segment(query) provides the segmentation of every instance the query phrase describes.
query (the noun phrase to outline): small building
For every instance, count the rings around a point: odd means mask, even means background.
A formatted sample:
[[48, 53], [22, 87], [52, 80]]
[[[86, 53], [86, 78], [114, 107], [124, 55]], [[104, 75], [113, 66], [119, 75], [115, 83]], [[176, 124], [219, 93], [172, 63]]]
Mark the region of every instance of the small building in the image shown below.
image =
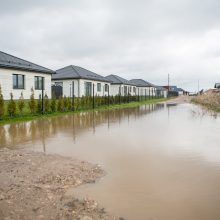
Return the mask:
[[168, 96], [179, 96], [179, 94], [177, 86], [163, 86], [164, 88], [168, 90]]
[[185, 94], [185, 92], [182, 88], [178, 88], [178, 95], [180, 96]]
[[78, 66], [70, 65], [56, 71], [52, 76], [52, 84], [56, 86], [58, 86], [62, 88], [62, 93], [61, 95], [68, 97], [72, 97], [73, 93], [72, 90], [74, 86], [74, 96], [77, 97], [88, 96], [92, 96], [93, 94], [93, 86], [94, 88], [94, 95], [97, 96], [107, 96], [108, 94], [108, 90], [110, 93], [110, 84], [109, 80], [102, 76], [93, 72]]
[[111, 90], [110, 94], [113, 96], [119, 95], [124, 96], [129, 96], [127, 95], [135, 96], [137, 93], [136, 89], [136, 85], [133, 83], [121, 77], [112, 74], [105, 77], [105, 78], [111, 82], [111, 86], [110, 92]]
[[19, 99], [22, 91], [24, 99], [30, 99], [31, 91], [33, 88], [35, 97], [37, 99], [42, 92], [42, 87], [44, 87], [44, 92], [50, 99], [51, 95], [51, 76], [53, 72], [52, 70], [14, 56], [0, 51], [0, 83], [2, 91], [3, 96], [5, 100], [10, 100], [10, 93], [12, 93], [14, 99]]
[[135, 86], [136, 84], [137, 90], [137, 94], [139, 94], [139, 96], [146, 96], [151, 97], [156, 96], [156, 87], [152, 84], [142, 79], [133, 79], [128, 82], [130, 82], [134, 84]]
[[215, 83], [215, 84], [214, 88], [219, 89], [220, 89], [220, 83]]
[[156, 90], [157, 96], [165, 98], [169, 97], [168, 96], [168, 90], [161, 86], [156, 86]]

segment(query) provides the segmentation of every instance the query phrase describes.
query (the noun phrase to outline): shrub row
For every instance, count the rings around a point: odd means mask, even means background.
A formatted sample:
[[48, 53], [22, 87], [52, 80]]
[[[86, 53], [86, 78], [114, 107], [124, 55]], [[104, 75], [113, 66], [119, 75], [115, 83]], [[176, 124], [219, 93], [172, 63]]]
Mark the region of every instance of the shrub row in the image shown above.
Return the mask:
[[94, 98], [90, 96], [76, 97], [74, 99], [74, 104], [72, 98], [66, 97], [61, 97], [57, 99], [53, 98], [49, 99], [46, 93], [43, 98], [43, 101], [41, 95], [36, 100], [35, 98], [33, 88], [31, 91], [31, 95], [29, 100], [24, 100], [23, 94], [22, 92], [18, 101], [14, 101], [12, 92], [10, 95], [10, 101], [4, 101], [0, 85], [0, 118], [2, 118], [5, 114], [11, 117], [15, 117], [16, 115], [35, 114], [47, 113], [60, 112], [65, 112], [75, 110], [83, 110], [106, 105], [111, 105], [123, 103], [127, 103], [133, 101], [141, 101], [146, 99], [146, 97], [130, 96], [95, 96]]

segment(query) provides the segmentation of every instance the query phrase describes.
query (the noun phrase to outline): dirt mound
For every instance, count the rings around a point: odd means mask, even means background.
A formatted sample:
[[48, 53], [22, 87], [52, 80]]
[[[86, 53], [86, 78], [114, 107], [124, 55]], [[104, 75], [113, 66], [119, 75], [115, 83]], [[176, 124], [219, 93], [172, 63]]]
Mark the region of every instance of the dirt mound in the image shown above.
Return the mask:
[[99, 166], [80, 161], [67, 158], [56, 155], [46, 155], [42, 153], [23, 151], [14, 151], [6, 149], [0, 151], [0, 219], [23, 219], [81, 219], [88, 220], [95, 219], [117, 219], [107, 214], [104, 209], [100, 208], [95, 201], [86, 199], [82, 200], [65, 196], [66, 190], [71, 187], [76, 187], [84, 183], [93, 183], [98, 178], [102, 177], [104, 173]]

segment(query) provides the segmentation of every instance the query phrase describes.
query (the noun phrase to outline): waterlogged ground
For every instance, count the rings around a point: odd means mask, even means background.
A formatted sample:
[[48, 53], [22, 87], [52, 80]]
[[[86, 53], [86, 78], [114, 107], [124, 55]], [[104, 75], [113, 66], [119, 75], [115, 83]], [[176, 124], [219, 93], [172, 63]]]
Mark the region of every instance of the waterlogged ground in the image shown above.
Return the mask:
[[0, 128], [1, 139], [0, 146], [12, 149], [23, 149], [56, 154], [85, 160], [95, 164], [100, 164], [107, 174], [96, 183], [83, 185], [77, 188], [69, 188], [65, 195], [78, 198], [88, 197], [97, 201], [110, 213], [116, 216], [122, 216], [126, 219], [149, 220], [220, 220], [220, 214], [220, 138], [219, 134], [220, 128], [220, 117], [207, 112], [199, 107], [188, 103], [178, 104], [172, 103], [138, 107], [137, 108], [85, 113], [20, 123], [8, 125]]

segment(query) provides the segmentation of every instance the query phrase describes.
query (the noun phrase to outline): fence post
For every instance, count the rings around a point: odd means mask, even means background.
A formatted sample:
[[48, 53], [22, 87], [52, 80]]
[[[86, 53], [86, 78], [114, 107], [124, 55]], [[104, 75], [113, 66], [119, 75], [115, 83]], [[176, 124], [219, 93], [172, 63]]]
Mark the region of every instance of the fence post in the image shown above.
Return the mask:
[[119, 97], [119, 104], [121, 104], [121, 86], [120, 84]]
[[108, 84], [108, 107], [110, 104], [110, 95], [109, 92], [110, 94], [109, 90], [110, 86]]
[[74, 81], [72, 81], [72, 111], [74, 111]]
[[95, 107], [95, 103], [94, 90], [94, 82], [93, 84], [93, 110]]
[[140, 99], [139, 88], [138, 89], [138, 101], [140, 101]]
[[44, 114], [44, 77], [42, 77], [42, 114]]

